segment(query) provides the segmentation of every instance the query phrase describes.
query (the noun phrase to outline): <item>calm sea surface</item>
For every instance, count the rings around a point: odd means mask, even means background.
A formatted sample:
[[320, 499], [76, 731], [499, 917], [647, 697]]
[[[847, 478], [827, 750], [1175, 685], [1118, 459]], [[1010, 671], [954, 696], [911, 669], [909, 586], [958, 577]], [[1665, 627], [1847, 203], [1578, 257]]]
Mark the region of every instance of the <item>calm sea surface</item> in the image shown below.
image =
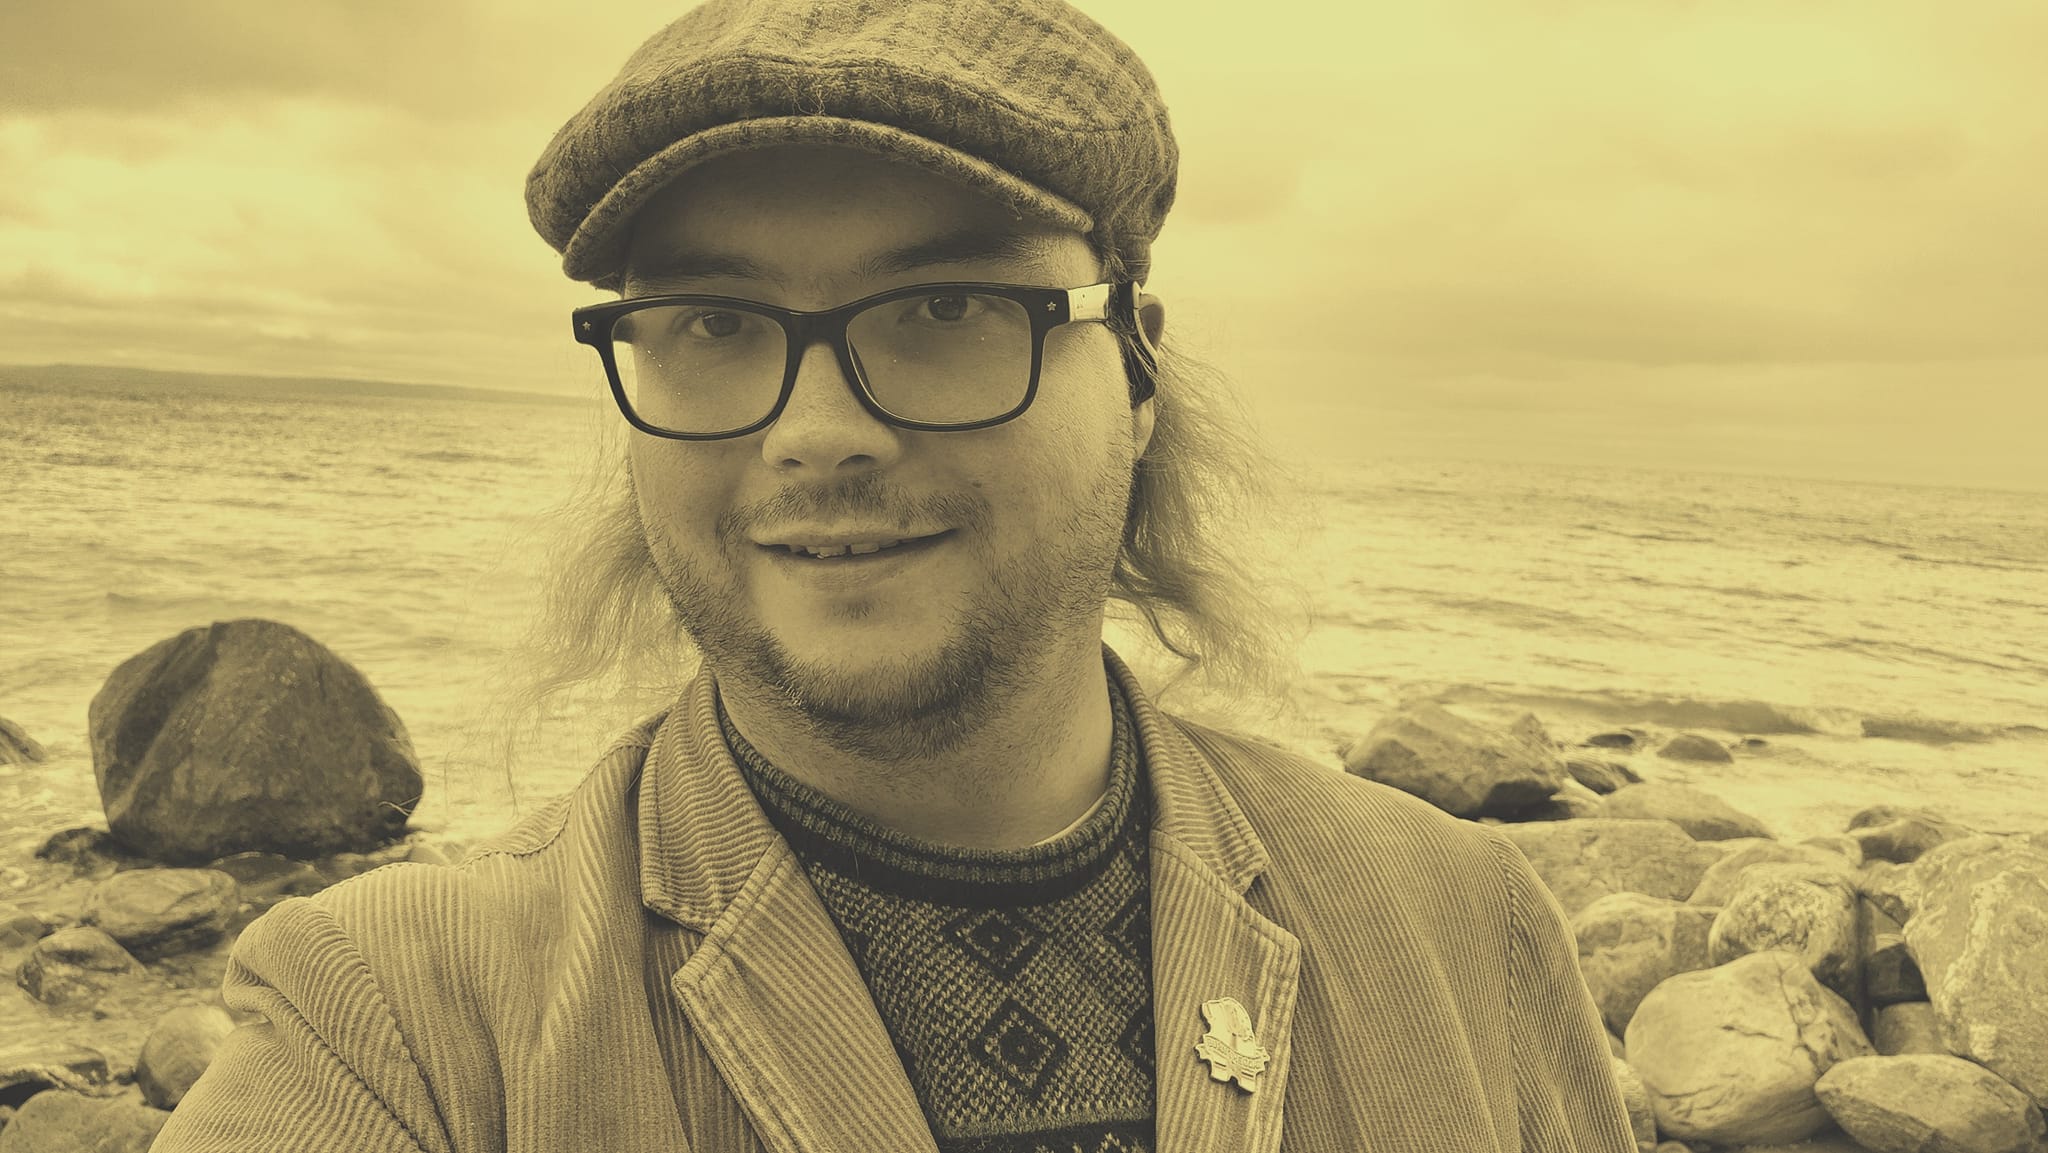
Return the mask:
[[[1558, 736], [1573, 739], [1616, 725], [1764, 738], [1733, 765], [1693, 766], [1636, 755], [1646, 774], [1707, 785], [1792, 837], [1836, 830], [1854, 809], [1879, 801], [1932, 804], [1984, 829], [2048, 829], [2048, 496], [1585, 468], [1404, 462], [1334, 467], [1309, 486], [1321, 525], [1299, 557], [1319, 619], [1304, 644], [1297, 717], [1276, 725], [1280, 738], [1321, 756], [1404, 700], [1433, 695], [1476, 717], [1536, 712]], [[532, 600], [536, 515], [568, 495], [610, 410], [590, 404], [11, 382], [0, 383], [0, 713], [21, 724], [53, 754], [44, 766], [0, 769], [0, 844], [11, 850], [59, 828], [99, 819], [87, 734], [87, 704], [114, 665], [162, 638], [216, 620], [258, 615], [297, 625], [358, 666], [406, 721], [429, 778], [417, 823], [468, 840], [573, 784], [622, 715], [577, 715], [537, 745], [508, 788], [477, 720]]]

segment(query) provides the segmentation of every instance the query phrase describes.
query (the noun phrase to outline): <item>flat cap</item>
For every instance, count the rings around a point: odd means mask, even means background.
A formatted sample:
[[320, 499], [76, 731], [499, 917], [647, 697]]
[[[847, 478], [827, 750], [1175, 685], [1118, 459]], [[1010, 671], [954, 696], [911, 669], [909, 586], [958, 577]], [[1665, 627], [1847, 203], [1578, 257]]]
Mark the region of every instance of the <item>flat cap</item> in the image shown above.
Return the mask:
[[618, 290], [635, 213], [657, 192], [691, 166], [728, 153], [787, 143], [836, 143], [919, 164], [986, 194], [1019, 216], [1075, 229], [1121, 259], [1127, 277], [1144, 280], [1150, 249], [1175, 196], [1178, 154], [1165, 107], [1150, 72], [1126, 44], [1062, 0], [707, 0], [646, 41], [614, 79], [556, 133], [527, 178], [527, 205], [534, 227], [559, 252], [569, 277]]

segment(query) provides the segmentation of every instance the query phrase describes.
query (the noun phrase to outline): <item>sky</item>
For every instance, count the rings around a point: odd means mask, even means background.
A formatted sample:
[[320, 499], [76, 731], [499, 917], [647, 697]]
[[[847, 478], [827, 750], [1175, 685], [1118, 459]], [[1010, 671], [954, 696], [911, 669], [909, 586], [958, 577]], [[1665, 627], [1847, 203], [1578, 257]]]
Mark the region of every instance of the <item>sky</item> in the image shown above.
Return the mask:
[[[1175, 338], [1228, 371], [1275, 451], [1306, 462], [1407, 456], [1612, 464], [2048, 491], [2048, 68], [2048, 4], [2025, 0], [1435, 0], [1395, 3], [1086, 0], [1078, 5], [1135, 48], [1159, 79], [1182, 151], [1178, 201], [1156, 246], [1153, 279]], [[568, 340], [567, 311], [605, 295], [569, 280], [524, 218], [523, 177], [550, 136], [680, 4], [382, 0], [12, 0], [0, 69], [0, 362], [102, 364], [580, 392], [602, 387], [596, 357]]]

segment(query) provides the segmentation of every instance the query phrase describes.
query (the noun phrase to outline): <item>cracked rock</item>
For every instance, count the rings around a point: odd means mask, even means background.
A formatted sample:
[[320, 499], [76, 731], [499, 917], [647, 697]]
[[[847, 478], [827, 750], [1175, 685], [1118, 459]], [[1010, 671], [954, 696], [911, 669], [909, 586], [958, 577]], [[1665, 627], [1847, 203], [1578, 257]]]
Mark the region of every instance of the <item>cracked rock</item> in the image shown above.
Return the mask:
[[1799, 956], [1781, 950], [1753, 953], [1712, 969], [1682, 974], [1664, 981], [1644, 999], [1630, 1023], [1625, 1037], [1627, 1057], [1649, 1092], [1660, 1132], [1667, 1137], [1718, 1144], [1779, 1143], [1801, 1140], [1825, 1129], [1831, 1120], [1813, 1091], [1819, 1077], [1843, 1059], [1874, 1054], [1848, 1003], [1816, 982]]
[[2027, 1096], [1983, 1067], [1950, 1055], [1869, 1056], [1840, 1062], [1820, 1078], [1816, 1094], [1842, 1129], [1866, 1147], [1880, 1153], [2032, 1153], [2048, 1135], [2048, 1124]]

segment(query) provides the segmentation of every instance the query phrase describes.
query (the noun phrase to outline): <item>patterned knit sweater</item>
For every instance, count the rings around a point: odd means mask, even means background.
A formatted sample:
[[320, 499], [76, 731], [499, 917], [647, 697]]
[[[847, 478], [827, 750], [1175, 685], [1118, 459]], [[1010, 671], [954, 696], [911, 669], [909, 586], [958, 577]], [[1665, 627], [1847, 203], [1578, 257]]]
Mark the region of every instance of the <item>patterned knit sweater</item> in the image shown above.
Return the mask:
[[943, 1153], [1106, 1153], [1152, 1149], [1154, 1088], [1148, 867], [1149, 801], [1127, 704], [1114, 690], [1111, 784], [1105, 798], [1080, 824], [1050, 841], [1019, 850], [977, 850], [934, 845], [882, 828], [773, 767], [719, 712], [724, 736], [765, 812], [797, 853], [867, 984]]

